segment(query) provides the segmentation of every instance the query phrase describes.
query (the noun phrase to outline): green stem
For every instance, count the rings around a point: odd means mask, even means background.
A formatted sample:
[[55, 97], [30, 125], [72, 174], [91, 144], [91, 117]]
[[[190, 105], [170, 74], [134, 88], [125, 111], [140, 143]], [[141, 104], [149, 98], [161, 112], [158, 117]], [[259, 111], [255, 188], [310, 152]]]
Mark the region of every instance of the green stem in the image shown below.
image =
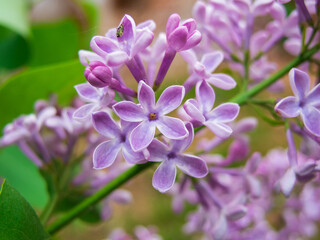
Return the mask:
[[89, 207], [94, 205], [107, 196], [112, 192], [130, 179], [138, 174], [156, 163], [148, 162], [142, 165], [135, 165], [121, 174], [116, 178], [110, 182], [94, 194], [90, 196], [83, 201], [67, 212], [60, 218], [47, 227], [46, 229], [49, 234], [54, 234], [84, 212]]
[[248, 49], [244, 54], [244, 63], [243, 61], [244, 69], [244, 76], [242, 88], [242, 92], [245, 92], [247, 89], [249, 83], [250, 73], [250, 53]]
[[58, 201], [58, 196], [57, 194], [53, 194], [51, 198], [49, 199], [48, 203], [45, 208], [41, 214], [40, 219], [43, 225], [45, 225], [49, 219]]
[[287, 65], [276, 73], [271, 76], [267, 79], [256, 85], [247, 91], [240, 94], [239, 94], [230, 100], [232, 102], [238, 103], [239, 105], [243, 105], [250, 98], [256, 95], [266, 88], [273, 84], [274, 83], [279, 79], [285, 75], [293, 68], [299, 65], [310, 58], [313, 55], [320, 50], [320, 44], [316, 44], [312, 49], [306, 51], [302, 54], [297, 57]]
[[[133, 177], [137, 175], [154, 164], [153, 162], [149, 162], [142, 165], [136, 165], [127, 170], [120, 175], [102, 188], [97, 192], [86, 199], [67, 212], [60, 218], [47, 227], [48, 233], [53, 234], [65, 226], [73, 220], [80, 215], [87, 209], [91, 206], [97, 203], [123, 184], [130, 180]], [[230, 101], [243, 105], [249, 98], [254, 96], [275, 82], [282, 77], [294, 67], [297, 66], [303, 62], [308, 59], [320, 49], [320, 44], [318, 44], [312, 48], [296, 58], [290, 63], [285, 67], [278, 72], [254, 87], [247, 91], [239, 94]], [[203, 128], [201, 127], [194, 130], [197, 131]]]

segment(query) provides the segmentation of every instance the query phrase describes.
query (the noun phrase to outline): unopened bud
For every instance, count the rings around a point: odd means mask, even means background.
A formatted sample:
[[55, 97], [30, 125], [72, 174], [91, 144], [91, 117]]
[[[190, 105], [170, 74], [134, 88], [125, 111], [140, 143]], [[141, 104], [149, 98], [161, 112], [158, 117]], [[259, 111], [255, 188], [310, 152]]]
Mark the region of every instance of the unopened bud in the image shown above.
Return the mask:
[[113, 73], [111, 68], [99, 61], [94, 61], [89, 64], [89, 65], [85, 70], [84, 74], [87, 80], [92, 86], [100, 88], [108, 86], [112, 77]]

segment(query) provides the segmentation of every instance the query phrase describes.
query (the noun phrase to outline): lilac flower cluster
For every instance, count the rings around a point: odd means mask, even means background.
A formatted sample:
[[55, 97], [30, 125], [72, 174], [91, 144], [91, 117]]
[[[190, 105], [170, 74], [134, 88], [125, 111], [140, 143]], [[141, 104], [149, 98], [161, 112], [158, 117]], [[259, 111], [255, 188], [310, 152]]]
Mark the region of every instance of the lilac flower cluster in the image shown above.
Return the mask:
[[[204, 239], [299, 239], [310, 238], [316, 234], [320, 211], [317, 202], [319, 196], [320, 122], [320, 84], [313, 87], [308, 73], [292, 66], [297, 66], [295, 62], [288, 67], [290, 85], [294, 95], [279, 100], [254, 98], [258, 91], [250, 95], [246, 93], [252, 85], [265, 80], [278, 66], [268, 61], [267, 52], [284, 39], [284, 48], [303, 59], [318, 64], [318, 52], [309, 58], [304, 55], [306, 51], [318, 45], [320, 18], [313, 17], [320, 14], [319, 1], [296, 1], [297, 9], [287, 14], [283, 1], [265, 0], [210, 0], [209, 2], [197, 1], [193, 8], [193, 18], [182, 20], [178, 14], [172, 14], [167, 21], [166, 31], [154, 39], [155, 23], [151, 20], [136, 24], [132, 17], [126, 14], [117, 28], [110, 29], [104, 36], [94, 36], [90, 43], [91, 51], [83, 50], [79, 51], [80, 62], [85, 66], [84, 75], [87, 82], [74, 86], [83, 104], [76, 103], [76, 108], [59, 109], [54, 103], [36, 102], [35, 114], [20, 117], [5, 127], [0, 146], [15, 144], [44, 172], [54, 175], [57, 187], [70, 190], [70, 194], [81, 192], [81, 198], [94, 194], [105, 185], [113, 185], [118, 176], [122, 179], [127, 170], [144, 164], [159, 163], [153, 175], [152, 184], [155, 189], [172, 196], [172, 207], [175, 213], [183, 212], [186, 203], [196, 206], [189, 213], [184, 229], [185, 234], [201, 233]], [[259, 124], [256, 117], [246, 117], [235, 122], [240, 112], [239, 104], [250, 103], [261, 118], [272, 125], [284, 126], [288, 149], [271, 149], [266, 155], [256, 150], [256, 146], [252, 145], [251, 135]], [[112, 214], [111, 201], [127, 205], [133, 198], [128, 190], [116, 189], [103, 202], [103, 207], [100, 213], [102, 219], [109, 219]], [[188, 66], [189, 74], [177, 85], [172, 85], [167, 79], [167, 74], [178, 53]], [[234, 89], [247, 98], [242, 101], [216, 103], [218, 92]], [[137, 239], [162, 239], [154, 230], [138, 226], [134, 234]], [[133, 239], [120, 228], [111, 233], [107, 239]], [[219, 66], [223, 61], [227, 62], [232, 76], [220, 71]], [[255, 32], [257, 19], [266, 19], [267, 25]], [[127, 68], [132, 75], [133, 83], [129, 83], [130, 77], [123, 75], [123, 68]], [[283, 90], [279, 81], [268, 90]], [[81, 171], [70, 171], [81, 163]], [[80, 153], [76, 152], [76, 144], [82, 144]], [[69, 173], [67, 183], [60, 181]], [[281, 72], [273, 83], [286, 74]], [[263, 136], [259, 136], [259, 141], [268, 141]], [[302, 138], [299, 148], [297, 138]], [[268, 81], [264, 88], [271, 86]], [[224, 148], [224, 154], [218, 151]], [[270, 113], [265, 114], [260, 108]], [[165, 80], [169, 86], [164, 87]]]
[[[109, 30], [105, 36], [96, 36], [92, 38], [91, 45], [92, 52], [81, 50], [79, 54], [81, 62], [86, 66], [85, 75], [88, 83], [75, 86], [81, 98], [90, 103], [75, 111], [74, 119], [86, 121], [91, 114], [94, 128], [108, 140], [100, 144], [95, 150], [93, 156], [93, 165], [96, 170], [111, 166], [121, 150], [124, 158], [129, 164], [140, 164], [148, 161], [155, 162], [161, 162], [153, 177], [153, 186], [161, 192], [165, 192], [173, 186], [176, 176], [176, 166], [189, 176], [200, 178], [204, 177], [208, 172], [206, 164], [201, 158], [183, 153], [191, 144], [194, 137], [194, 127], [207, 126], [213, 133], [222, 138], [228, 138], [233, 131], [227, 124], [236, 118], [240, 110], [238, 105], [234, 103], [223, 104], [212, 110], [215, 97], [214, 90], [208, 83], [223, 89], [230, 89], [236, 87], [236, 82], [228, 75], [211, 73], [223, 60], [222, 54], [216, 52], [205, 54], [199, 63], [192, 50], [201, 40], [201, 34], [196, 28], [196, 22], [192, 19], [181, 21], [179, 14], [174, 14], [169, 17], [165, 34], [161, 33], [155, 45], [149, 46], [153, 40], [155, 24], [150, 20], [136, 25], [131, 16], [125, 15], [117, 28]], [[163, 90], [161, 95], [156, 102], [155, 97], [155, 92], [160, 86], [177, 52], [189, 62], [195, 65], [193, 73], [184, 86], [178, 85], [170, 86]], [[196, 99], [188, 99], [183, 106], [190, 119], [185, 122], [176, 117], [166, 116], [181, 105], [185, 96], [185, 90], [189, 91], [196, 83]], [[137, 91], [128, 88], [118, 72], [125, 65], [138, 83]], [[157, 73], [155, 68], [156, 60], [150, 60], [157, 52], [157, 60], [162, 62]], [[120, 94], [121, 101], [115, 102], [113, 90]], [[121, 127], [113, 120], [116, 115], [121, 121]], [[170, 142], [164, 142], [157, 139], [161, 135]], [[117, 81], [120, 87], [116, 88], [112, 82]], [[148, 63], [146, 69], [142, 58]], [[135, 102], [135, 95], [135, 91], [138, 103]], [[155, 134], [158, 129], [159, 134]]]

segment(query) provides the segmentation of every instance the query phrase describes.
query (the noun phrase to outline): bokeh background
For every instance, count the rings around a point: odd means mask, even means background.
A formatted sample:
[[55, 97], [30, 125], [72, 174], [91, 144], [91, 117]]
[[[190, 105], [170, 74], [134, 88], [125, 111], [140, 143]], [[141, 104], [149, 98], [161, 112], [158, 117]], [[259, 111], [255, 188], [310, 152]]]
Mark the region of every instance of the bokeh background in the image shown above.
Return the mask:
[[[78, 60], [78, 49], [89, 49], [90, 38], [95, 35], [103, 35], [109, 28], [116, 27], [125, 13], [131, 15], [137, 23], [150, 19], [154, 20], [157, 25], [156, 34], [165, 30], [166, 21], [172, 13], [177, 12], [184, 19], [192, 16], [192, 7], [196, 0], [77, 0], [46, 0], [42, 1], [12, 0], [0, 0], [0, 129], [19, 115], [33, 112], [33, 103], [38, 99], [48, 99], [52, 93], [57, 94], [59, 104], [67, 105], [76, 94], [73, 85], [86, 81], [83, 75], [84, 68]], [[151, 181], [153, 170], [149, 170], [133, 180], [125, 187], [133, 193], [133, 203], [128, 205], [111, 205], [114, 209], [113, 218], [106, 222], [88, 225], [78, 220], [57, 234], [56, 239], [105, 239], [112, 229], [120, 227], [131, 233], [135, 225], [155, 225], [164, 239], [191, 239], [183, 233], [182, 229], [188, 210], [195, 208], [188, 205], [184, 214], [176, 215], [172, 213], [170, 196], [161, 194], [152, 188]], [[21, 153], [17, 147], [9, 147], [0, 150], [0, 176], [7, 179], [31, 204], [34, 208], [40, 211], [48, 199], [44, 182], [34, 165]], [[259, 150], [263, 153], [275, 146], [285, 146], [284, 138], [276, 134], [279, 129], [273, 129], [265, 123], [261, 122], [257, 130], [251, 134], [254, 143], [253, 150]], [[178, 57], [165, 80], [166, 84], [181, 82], [187, 78], [187, 65]], [[279, 47], [271, 52], [271, 56], [281, 67], [292, 58]], [[217, 96], [224, 100], [232, 96], [234, 92], [218, 91]], [[245, 108], [241, 112], [242, 116], [253, 116], [257, 114]], [[226, 154], [228, 142], [218, 149]], [[198, 240], [198, 235], [192, 237]], [[221, 71], [226, 67], [222, 66]]]

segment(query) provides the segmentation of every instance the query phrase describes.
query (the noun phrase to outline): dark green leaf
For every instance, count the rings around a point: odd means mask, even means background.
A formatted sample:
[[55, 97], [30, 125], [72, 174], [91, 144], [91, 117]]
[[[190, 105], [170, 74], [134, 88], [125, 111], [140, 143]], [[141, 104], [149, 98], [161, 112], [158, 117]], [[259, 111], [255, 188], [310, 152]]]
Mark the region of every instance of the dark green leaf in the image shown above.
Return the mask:
[[4, 181], [1, 188], [0, 197], [0, 233], [1, 239], [6, 240], [39, 240], [50, 239], [50, 237], [45, 231], [38, 217], [35, 212], [26, 200], [12, 187], [5, 181]]
[[39, 173], [38, 169], [20, 150], [17, 146], [11, 146], [4, 149], [0, 152], [0, 176], [9, 180], [12, 185], [34, 206], [39, 207], [43, 207], [48, 200], [48, 196], [46, 192], [46, 187], [45, 183], [43, 179]]
[[77, 94], [73, 87], [74, 85], [85, 81], [83, 74], [84, 68], [79, 62], [79, 60], [76, 60], [65, 63], [31, 69], [8, 80], [0, 86], [0, 129], [4, 128], [4, 125], [20, 115], [33, 112], [33, 106], [36, 100], [41, 99], [48, 99], [50, 94], [58, 94], [58, 99], [60, 104], [67, 104]]
[[25, 38], [21, 35], [9, 29], [2, 26], [0, 26], [0, 68], [11, 69], [13, 69], [22, 65], [26, 63], [29, 58], [30, 54], [30, 49], [29, 44]]

